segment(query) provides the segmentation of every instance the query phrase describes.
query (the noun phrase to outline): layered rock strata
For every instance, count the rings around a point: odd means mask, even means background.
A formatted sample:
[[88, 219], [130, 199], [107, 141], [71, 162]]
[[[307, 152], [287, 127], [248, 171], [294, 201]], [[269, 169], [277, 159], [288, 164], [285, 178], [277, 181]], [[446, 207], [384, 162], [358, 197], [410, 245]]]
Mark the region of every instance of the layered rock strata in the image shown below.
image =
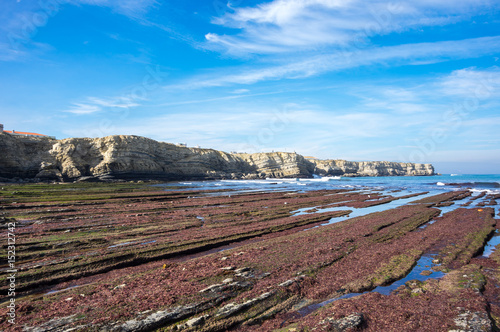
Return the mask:
[[71, 181], [79, 179], [93, 180], [132, 179], [181, 180], [280, 178], [290, 177], [295, 178], [309, 178], [315, 174], [324, 176], [337, 175], [348, 176], [433, 175], [434, 170], [431, 164], [395, 163], [391, 162], [352, 162], [341, 160], [308, 160], [299, 154], [281, 152], [248, 154], [244, 153], [228, 153], [211, 149], [189, 148], [152, 140], [144, 137], [119, 135], [97, 138], [72, 138], [60, 140], [45, 138], [14, 136], [4, 133], [0, 137], [0, 178], [34, 178], [44, 180], [56, 180]]
[[356, 162], [341, 160], [313, 160], [312, 162], [315, 166], [314, 173], [323, 176], [384, 176], [419, 176], [434, 175], [434, 167], [430, 164], [401, 163], [384, 161]]

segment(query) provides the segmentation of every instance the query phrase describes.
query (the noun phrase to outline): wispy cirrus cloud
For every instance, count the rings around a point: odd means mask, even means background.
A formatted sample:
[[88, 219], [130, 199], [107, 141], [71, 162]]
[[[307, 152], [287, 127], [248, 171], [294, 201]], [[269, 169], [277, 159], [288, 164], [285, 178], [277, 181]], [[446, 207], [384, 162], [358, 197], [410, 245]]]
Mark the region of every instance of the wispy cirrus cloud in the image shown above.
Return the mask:
[[113, 98], [106, 98], [108, 99], [93, 97], [88, 97], [85, 102], [79, 102], [73, 103], [71, 107], [63, 112], [65, 112], [80, 115], [86, 115], [96, 113], [110, 109], [116, 108], [123, 109], [140, 106], [141, 105], [133, 100], [133, 99], [125, 97]]
[[233, 34], [222, 34], [210, 33], [206, 34], [207, 46], [237, 55], [252, 54], [263, 54], [318, 50], [318, 48], [344, 46], [349, 43], [366, 41], [369, 37], [423, 27], [449, 24], [469, 18], [477, 12], [495, 6], [491, 1], [483, 0], [396, 2], [384, 0], [365, 1], [359, 0], [276, 0], [254, 7], [235, 8], [221, 17], [215, 18], [212, 23], [240, 31]]
[[454, 70], [450, 75], [443, 78], [440, 82], [440, 88], [443, 93], [454, 96], [474, 97], [484, 99], [494, 96], [500, 96], [500, 67], [494, 67], [486, 69], [478, 69], [474, 67]]
[[274, 91], [258, 93], [248, 94], [249, 90], [245, 89], [239, 89], [244, 91], [237, 92], [232, 91], [230, 95], [226, 95], [219, 97], [199, 99], [191, 99], [182, 101], [178, 101], [163, 103], [155, 104], [154, 107], [176, 106], [183, 105], [197, 104], [201, 104], [220, 101], [226, 101], [239, 99], [270, 95], [279, 94], [284, 92], [282, 91]]
[[241, 68], [236, 74], [232, 68], [230, 73], [212, 74], [206, 77], [199, 76], [178, 84], [167, 86], [167, 88], [180, 88], [193, 89], [231, 85], [236, 84], [249, 85], [264, 81], [275, 80], [305, 78], [329, 72], [333, 72], [362, 66], [379, 65], [389, 63], [393, 66], [414, 65], [443, 62], [452, 59], [461, 59], [474, 58], [494, 54], [500, 50], [500, 36], [493, 36], [458, 40], [405, 44], [393, 46], [377, 47], [339, 51], [302, 58], [288, 59], [286, 64], [261, 65], [253, 68]]
[[[158, 0], [67, 0], [68, 3], [75, 4], [82, 4], [99, 6], [111, 8], [114, 12], [124, 15], [130, 18], [137, 18], [141, 17], [149, 11], [153, 7], [158, 4]], [[65, 1], [63, 0], [59, 0], [60, 2]]]
[[363, 108], [382, 112], [390, 111], [396, 114], [415, 114], [429, 112], [436, 113], [437, 109], [443, 114], [450, 109], [460, 108], [466, 102], [465, 107], [489, 109], [493, 109], [500, 101], [500, 68], [495, 66], [481, 69], [472, 67], [455, 70], [449, 73], [421, 80], [417, 83], [400, 81], [385, 84], [380, 82], [376, 84], [369, 84], [354, 88], [351, 94], [362, 100]]
[[73, 104], [69, 109], [64, 112], [66, 112], [79, 115], [90, 114], [98, 112], [102, 110], [100, 106], [80, 103], [73, 103]]
[[237, 94], [245, 94], [250, 92], [250, 90], [248, 89], [238, 89], [234, 90], [230, 93]]
[[21, 57], [25, 56], [26, 53], [27, 52], [12, 48], [10, 44], [6, 43], [0, 42], [0, 61], [13, 61], [20, 58]]
[[139, 106], [140, 104], [136, 102], [134, 102], [132, 98], [123, 97], [115, 98], [111, 98], [105, 99], [94, 97], [89, 97], [88, 100], [96, 105], [104, 107], [121, 108], [127, 108]]

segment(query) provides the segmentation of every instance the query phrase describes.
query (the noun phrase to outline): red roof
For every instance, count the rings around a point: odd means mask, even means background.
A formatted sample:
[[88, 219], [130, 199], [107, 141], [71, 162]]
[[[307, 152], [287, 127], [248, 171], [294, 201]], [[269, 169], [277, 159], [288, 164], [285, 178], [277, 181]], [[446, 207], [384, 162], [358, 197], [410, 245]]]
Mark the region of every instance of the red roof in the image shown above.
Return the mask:
[[10, 131], [4, 130], [4, 132], [12, 134], [26, 135], [35, 136], [48, 136], [46, 135], [45, 135], [37, 133], [26, 132], [14, 131]]

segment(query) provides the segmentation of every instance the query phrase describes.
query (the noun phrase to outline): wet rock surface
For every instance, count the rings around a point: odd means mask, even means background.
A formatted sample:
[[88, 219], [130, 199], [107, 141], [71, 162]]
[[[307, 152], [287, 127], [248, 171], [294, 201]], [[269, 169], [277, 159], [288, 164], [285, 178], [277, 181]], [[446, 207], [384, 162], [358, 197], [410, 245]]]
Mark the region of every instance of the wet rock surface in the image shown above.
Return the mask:
[[475, 312], [465, 311], [457, 316], [454, 321], [458, 329], [450, 330], [450, 332], [487, 332], [492, 331], [492, 325], [487, 313], [483, 312]]
[[324, 325], [325, 323], [327, 331], [336, 332], [340, 332], [359, 327], [363, 324], [363, 313], [354, 313], [346, 317], [338, 319], [328, 318], [319, 323]]
[[[59, 318], [55, 318], [49, 321], [38, 326], [34, 327], [25, 326], [22, 331], [31, 332], [47, 332], [52, 331], [57, 332], [70, 331], [74, 329], [66, 327], [76, 320], [76, 315], [71, 315], [69, 316]], [[77, 328], [83, 329], [86, 326], [78, 326]]]

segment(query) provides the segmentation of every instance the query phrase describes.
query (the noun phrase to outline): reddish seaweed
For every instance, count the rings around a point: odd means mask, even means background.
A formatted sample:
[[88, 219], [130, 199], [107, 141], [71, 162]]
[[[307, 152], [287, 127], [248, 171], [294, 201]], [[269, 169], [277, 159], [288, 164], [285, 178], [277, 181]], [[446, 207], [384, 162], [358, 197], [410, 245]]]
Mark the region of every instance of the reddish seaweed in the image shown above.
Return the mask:
[[[475, 258], [496, 226], [493, 208], [471, 209], [459, 208], [438, 218], [440, 211], [432, 206], [443, 206], [471, 195], [468, 191], [446, 193], [421, 200], [416, 203], [304, 231], [312, 226], [349, 212], [313, 213], [293, 216], [292, 211], [310, 207], [347, 206], [365, 207], [411, 196], [395, 197], [336, 190], [323, 190], [305, 193], [281, 192], [208, 197], [200, 193], [144, 191], [109, 193], [82, 201], [2, 203], [4, 216], [25, 221], [18, 227], [19, 269], [19, 289], [27, 295], [44, 284], [59, 292], [18, 298], [16, 327], [7, 324], [5, 303], [0, 310], [0, 329], [21, 331], [24, 326], [41, 326], [53, 319], [68, 328], [79, 326], [84, 330], [95, 331], [140, 322], [146, 325], [148, 315], [165, 312], [177, 313], [144, 328], [151, 330], [159, 327], [165, 330], [184, 324], [187, 330], [210, 331], [240, 330], [249, 331], [331, 329], [348, 316], [368, 331], [445, 331], [456, 327], [454, 319], [460, 315], [490, 315], [495, 322], [500, 314], [497, 286], [499, 282], [498, 251], [489, 258]], [[306, 305], [351, 292], [369, 291], [379, 285], [385, 285], [406, 275], [421, 255], [435, 253], [447, 275], [443, 280], [409, 284], [388, 296], [373, 293], [337, 301], [303, 318], [296, 311]], [[434, 223], [418, 228], [433, 219]]]

